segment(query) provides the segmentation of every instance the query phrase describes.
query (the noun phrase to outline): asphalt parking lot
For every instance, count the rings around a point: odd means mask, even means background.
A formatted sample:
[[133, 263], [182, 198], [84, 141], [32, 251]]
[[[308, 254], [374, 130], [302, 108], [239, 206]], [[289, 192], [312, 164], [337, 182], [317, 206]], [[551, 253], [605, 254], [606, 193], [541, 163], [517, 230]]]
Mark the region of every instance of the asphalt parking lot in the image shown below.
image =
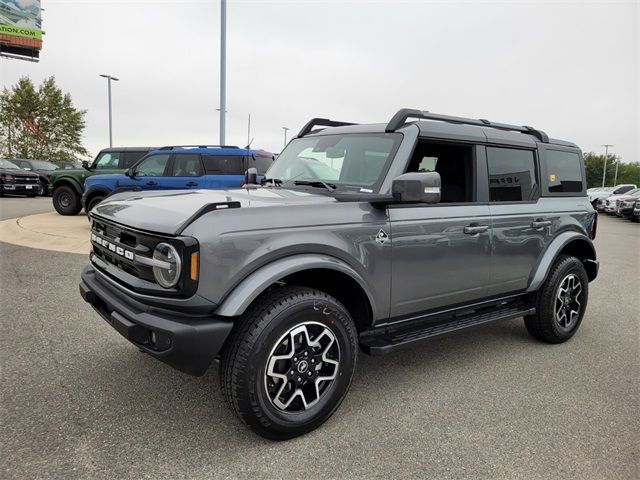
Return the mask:
[[[138, 352], [92, 311], [78, 295], [78, 278], [88, 256], [40, 250], [0, 243], [1, 380], [0, 477], [11, 478], [517, 478], [634, 479], [639, 477], [640, 407], [639, 343], [640, 301], [639, 277], [640, 225], [600, 215], [597, 244], [602, 273], [590, 287], [589, 307], [582, 326], [570, 343], [554, 346], [538, 343], [528, 336], [520, 319], [455, 334], [385, 357], [361, 357], [352, 388], [339, 411], [321, 428], [301, 438], [282, 443], [268, 442], [245, 429], [222, 402], [215, 365], [201, 379], [184, 375]], [[11, 208], [1, 199], [1, 212], [21, 216], [20, 206], [29, 209], [42, 199], [11, 199]]]

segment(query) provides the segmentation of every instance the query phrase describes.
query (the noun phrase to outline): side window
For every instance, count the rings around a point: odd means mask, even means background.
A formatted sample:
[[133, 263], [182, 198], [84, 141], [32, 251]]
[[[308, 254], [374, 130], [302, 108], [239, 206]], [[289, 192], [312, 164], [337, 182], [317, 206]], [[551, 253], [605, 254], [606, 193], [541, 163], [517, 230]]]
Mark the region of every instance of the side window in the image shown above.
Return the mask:
[[173, 177], [198, 177], [204, 174], [199, 154], [176, 154], [174, 158]]
[[628, 186], [621, 187], [612, 192], [614, 194], [621, 194], [629, 192], [634, 189], [634, 187], [630, 185], [626, 185]]
[[244, 175], [244, 157], [240, 156], [226, 156], [204, 155], [203, 158], [205, 170], [206, 174], [229, 175]]
[[123, 168], [129, 168], [139, 161], [143, 156], [148, 153], [145, 151], [127, 151], [120, 155], [123, 157]]
[[508, 202], [533, 200], [538, 191], [537, 184], [534, 151], [507, 148], [487, 147], [487, 153], [490, 201], [495, 202]]
[[582, 192], [583, 188], [583, 180], [579, 154], [574, 152], [561, 151], [555, 150], [547, 150], [546, 158], [547, 158], [548, 183], [550, 192]]
[[120, 158], [121, 152], [105, 152], [100, 154], [94, 164], [94, 169], [118, 169], [119, 167]]
[[461, 145], [445, 143], [432, 143], [424, 141], [420, 141], [417, 146], [406, 172], [438, 172], [441, 178], [441, 203], [465, 203], [475, 201], [474, 183], [474, 145]]
[[166, 169], [170, 154], [155, 154], [145, 158], [139, 163], [135, 169], [135, 176], [146, 177], [152, 177], [163, 176]]

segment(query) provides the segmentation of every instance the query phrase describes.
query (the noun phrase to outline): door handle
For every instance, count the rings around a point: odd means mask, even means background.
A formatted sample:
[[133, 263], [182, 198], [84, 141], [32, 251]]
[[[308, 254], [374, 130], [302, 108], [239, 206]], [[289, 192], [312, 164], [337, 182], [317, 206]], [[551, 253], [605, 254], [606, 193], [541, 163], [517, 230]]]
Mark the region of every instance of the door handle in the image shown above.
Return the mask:
[[191, 181], [186, 183], [186, 186], [193, 187], [191, 186], [196, 186], [199, 184], [196, 182]]
[[157, 182], [153, 181], [149, 181], [148, 180], [147, 185], [152, 186], [158, 185], [157, 184]]
[[530, 223], [531, 228], [537, 229], [541, 229], [545, 227], [549, 226], [553, 223], [552, 222], [548, 220], [538, 219]]
[[481, 233], [488, 231], [489, 227], [488, 225], [482, 225], [472, 224], [468, 226], [465, 226], [463, 230], [465, 234], [472, 235], [478, 234]]

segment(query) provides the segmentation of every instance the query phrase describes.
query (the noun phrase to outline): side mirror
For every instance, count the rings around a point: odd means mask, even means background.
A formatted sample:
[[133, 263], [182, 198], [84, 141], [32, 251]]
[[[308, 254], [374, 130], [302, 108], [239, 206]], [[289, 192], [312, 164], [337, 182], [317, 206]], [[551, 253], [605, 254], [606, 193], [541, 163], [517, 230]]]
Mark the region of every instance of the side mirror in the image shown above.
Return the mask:
[[440, 202], [441, 192], [441, 179], [439, 173], [435, 172], [414, 172], [404, 174], [394, 179], [392, 183], [392, 194], [395, 200], [404, 203], [423, 203], [434, 204]]
[[133, 168], [130, 168], [125, 171], [125, 175], [130, 178], [134, 178], [135, 177], [135, 173]]
[[256, 185], [257, 183], [257, 169], [252, 167], [253, 168], [248, 168], [246, 172], [245, 173], [245, 185]]
[[82, 167], [85, 169], [90, 171], [90, 166], [88, 162], [89, 161], [84, 160], [83, 162], [82, 160]]

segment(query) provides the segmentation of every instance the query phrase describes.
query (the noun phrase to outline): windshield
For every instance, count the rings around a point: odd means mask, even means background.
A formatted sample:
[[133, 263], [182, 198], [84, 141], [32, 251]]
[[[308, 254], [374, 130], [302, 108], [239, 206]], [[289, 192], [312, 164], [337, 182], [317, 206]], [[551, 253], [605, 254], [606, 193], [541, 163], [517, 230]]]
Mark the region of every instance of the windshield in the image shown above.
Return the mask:
[[19, 169], [19, 167], [13, 163], [7, 160], [1, 159], [0, 160], [0, 168], [7, 169]]
[[325, 182], [337, 188], [350, 189], [358, 189], [370, 191], [382, 181], [382, 173], [392, 158], [402, 138], [401, 134], [392, 133], [388, 134], [360, 134], [328, 135], [305, 137], [291, 141], [266, 173], [265, 178], [281, 180], [283, 184], [288, 183], [292, 186], [297, 182]]
[[53, 163], [47, 161], [32, 160], [30, 163], [34, 169], [47, 170], [54, 170], [58, 168], [58, 166]]

